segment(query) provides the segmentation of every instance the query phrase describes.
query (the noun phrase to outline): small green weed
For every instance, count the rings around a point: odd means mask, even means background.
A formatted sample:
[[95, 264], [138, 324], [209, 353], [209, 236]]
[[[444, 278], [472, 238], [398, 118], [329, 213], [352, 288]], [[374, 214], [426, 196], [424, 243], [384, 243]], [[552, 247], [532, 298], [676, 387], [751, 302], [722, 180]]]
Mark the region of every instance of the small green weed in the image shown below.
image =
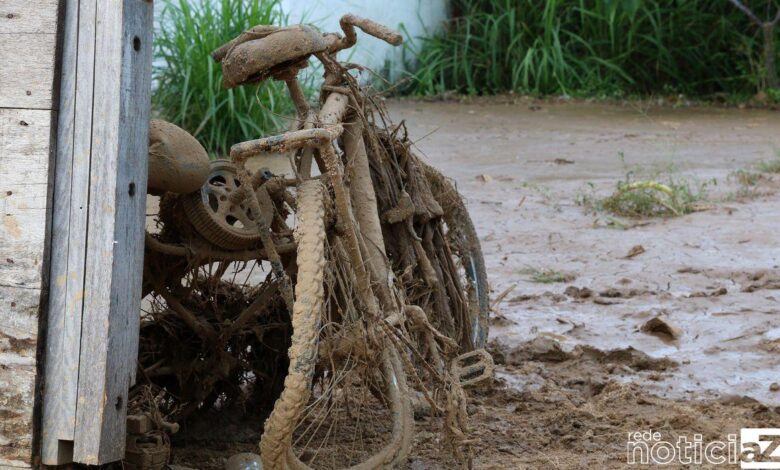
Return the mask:
[[752, 199], [761, 196], [762, 192], [758, 187], [760, 183], [766, 179], [763, 173], [743, 169], [739, 169], [729, 174], [729, 179], [734, 181], [737, 185], [737, 189], [725, 195], [722, 199], [724, 202], [735, 201], [742, 201]]
[[726, 195], [723, 199], [725, 201], [744, 201], [771, 194], [775, 191], [776, 185], [772, 185], [773, 179], [771, 174], [780, 173], [780, 154], [771, 160], [764, 160], [757, 163], [749, 169], [739, 169], [734, 171], [729, 175], [729, 179], [734, 181], [737, 186], [736, 190]]
[[769, 160], [764, 160], [759, 162], [756, 166], [756, 170], [762, 173], [780, 173], [780, 153], [773, 158]]
[[539, 268], [528, 266], [527, 268], [521, 271], [521, 274], [528, 275], [531, 282], [547, 284], [553, 283], [570, 282], [576, 279], [576, 275], [549, 268]]
[[746, 187], [751, 186], [755, 186], [763, 179], [763, 174], [752, 171], [743, 169], [738, 169], [729, 175], [741, 186]]
[[666, 183], [655, 181], [631, 181], [627, 179], [619, 183], [616, 191], [608, 197], [600, 201], [601, 208], [618, 216], [629, 217], [657, 217], [680, 216], [696, 211], [695, 203], [704, 199], [703, 191], [692, 186], [690, 182], [684, 179], [670, 178]]
[[[576, 200], [577, 204], [599, 211], [603, 211], [619, 217], [641, 218], [652, 217], [672, 217], [684, 215], [696, 211], [699, 203], [706, 199], [706, 191], [707, 183], [700, 184], [678, 174], [671, 165], [654, 169], [635, 167], [627, 170], [623, 179], [618, 182], [616, 190], [608, 197], [600, 197], [596, 194], [594, 185], [589, 182], [589, 188], [578, 195]], [[621, 161], [625, 160], [621, 152]]]

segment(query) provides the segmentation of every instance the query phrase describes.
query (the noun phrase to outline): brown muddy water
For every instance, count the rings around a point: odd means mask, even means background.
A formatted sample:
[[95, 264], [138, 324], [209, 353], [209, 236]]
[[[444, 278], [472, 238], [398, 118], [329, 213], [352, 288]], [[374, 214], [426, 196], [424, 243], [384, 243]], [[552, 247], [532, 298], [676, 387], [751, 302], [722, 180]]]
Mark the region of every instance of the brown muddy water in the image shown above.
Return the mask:
[[[658, 107], [490, 100], [462, 102], [389, 101], [395, 121], [405, 120], [416, 146], [432, 164], [457, 181], [481, 238], [494, 298], [497, 302], [490, 334], [500, 367], [498, 376], [506, 387], [473, 404], [476, 438], [475, 466], [485, 468], [578, 468], [595, 464], [619, 467], [625, 462], [623, 432], [655, 426], [678, 433], [709, 432], [714, 437], [730, 428], [751, 427], [764, 418], [777, 426], [780, 377], [780, 195], [770, 174], [747, 192], [733, 172], [776, 158], [780, 148], [780, 113], [762, 110]], [[616, 219], [577, 201], [611, 194], [626, 173], [637, 166], [665, 172], [696, 187], [704, 185], [707, 196], [694, 214], [665, 219]], [[563, 447], [551, 443], [558, 422], [585, 422], [584, 427], [559, 433], [577, 444]], [[674, 328], [674, 337], [642, 331], [642, 325], [658, 315]], [[547, 269], [566, 274], [566, 282], [540, 283], [531, 281], [531, 269]], [[593, 404], [611, 389], [619, 390], [619, 404]], [[576, 416], [584, 410], [600, 410], [591, 423]], [[634, 246], [641, 245], [645, 252], [627, 258]], [[496, 297], [510, 289], [502, 301]]]

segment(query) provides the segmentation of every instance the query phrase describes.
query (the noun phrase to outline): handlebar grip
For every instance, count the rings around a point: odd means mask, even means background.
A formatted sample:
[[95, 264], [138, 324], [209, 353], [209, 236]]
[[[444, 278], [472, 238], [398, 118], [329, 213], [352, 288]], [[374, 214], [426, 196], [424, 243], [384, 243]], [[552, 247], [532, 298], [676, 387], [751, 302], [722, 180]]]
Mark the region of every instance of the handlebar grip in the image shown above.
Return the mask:
[[399, 33], [385, 26], [371, 20], [350, 14], [346, 14], [340, 19], [340, 24], [345, 34], [348, 43], [353, 46], [356, 41], [355, 26], [367, 34], [375, 37], [395, 46], [402, 44], [403, 38]]

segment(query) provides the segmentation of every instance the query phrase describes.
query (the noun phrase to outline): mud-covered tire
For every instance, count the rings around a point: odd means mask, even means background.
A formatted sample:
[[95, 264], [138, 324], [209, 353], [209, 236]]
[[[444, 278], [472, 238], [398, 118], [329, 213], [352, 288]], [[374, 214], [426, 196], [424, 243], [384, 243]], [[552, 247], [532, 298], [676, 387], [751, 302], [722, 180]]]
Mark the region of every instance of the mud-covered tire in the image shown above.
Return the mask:
[[430, 186], [431, 192], [444, 211], [443, 218], [450, 231], [458, 240], [460, 247], [459, 255], [466, 272], [466, 277], [470, 285], [468, 289], [468, 299], [471, 336], [469, 344], [461, 344], [462, 348], [469, 350], [484, 348], [488, 339], [490, 306], [489, 301], [489, 287], [485, 263], [479, 239], [468, 211], [462, 198], [453, 184], [442, 174], [436, 169], [422, 161], [418, 161]]
[[[260, 444], [263, 468], [267, 470], [310, 469], [295, 454], [292, 443], [293, 435], [311, 396], [313, 378], [318, 357], [319, 334], [324, 298], [324, 272], [327, 262], [325, 252], [326, 235], [325, 222], [324, 188], [318, 180], [308, 180], [299, 185], [297, 197], [298, 211], [297, 239], [298, 245], [298, 270], [292, 319], [293, 333], [288, 354], [290, 363], [282, 392], [265, 424]], [[361, 463], [350, 468], [354, 470], [366, 470], [378, 468], [395, 468], [406, 460], [411, 444], [414, 426], [411, 401], [403, 363], [392, 342], [385, 338], [381, 355], [380, 371], [383, 376], [389, 405], [392, 409], [393, 423], [392, 439], [386, 446]]]
[[273, 410], [265, 423], [260, 445], [264, 469], [282, 469], [291, 450], [292, 435], [310, 396], [312, 379], [317, 361], [319, 324], [322, 312], [324, 296], [325, 242], [326, 238], [325, 223], [324, 188], [317, 179], [302, 182], [298, 189], [297, 261], [298, 271], [292, 317], [293, 334], [288, 354], [290, 362], [282, 393], [275, 403]]

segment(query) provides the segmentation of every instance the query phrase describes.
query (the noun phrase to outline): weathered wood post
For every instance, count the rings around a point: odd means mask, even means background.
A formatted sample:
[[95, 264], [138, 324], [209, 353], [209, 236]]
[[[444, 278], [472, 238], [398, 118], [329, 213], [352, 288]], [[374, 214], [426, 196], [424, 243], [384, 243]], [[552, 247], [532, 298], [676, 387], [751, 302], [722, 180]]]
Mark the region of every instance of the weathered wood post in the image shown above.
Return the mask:
[[71, 463], [102, 464], [123, 458], [127, 390], [135, 380], [142, 267], [151, 64], [152, 4], [149, 0], [1, 0], [0, 5], [0, 196], [4, 210], [0, 235], [0, 466], [30, 467], [38, 461], [48, 465]]
[[49, 235], [54, 134], [57, 120], [56, 81], [56, 59], [59, 5], [57, 0], [30, 2], [23, 0], [5, 0], [0, 3], [0, 203], [2, 207], [2, 223], [0, 227], [0, 467], [27, 467], [32, 464], [34, 407], [37, 403], [35, 390], [40, 368], [36, 356], [39, 344], [39, 322], [45, 306], [46, 278], [48, 274], [47, 246]]

